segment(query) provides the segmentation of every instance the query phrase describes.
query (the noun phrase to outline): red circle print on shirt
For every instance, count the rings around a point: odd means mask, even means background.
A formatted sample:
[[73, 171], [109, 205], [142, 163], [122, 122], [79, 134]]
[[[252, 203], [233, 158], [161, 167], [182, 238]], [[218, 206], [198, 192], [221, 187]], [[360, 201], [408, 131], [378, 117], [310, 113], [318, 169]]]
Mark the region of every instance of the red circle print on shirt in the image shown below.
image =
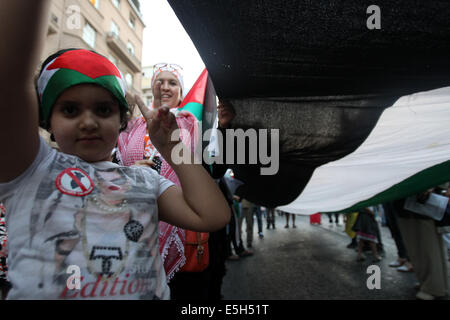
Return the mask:
[[56, 186], [59, 191], [65, 194], [75, 196], [85, 196], [91, 193], [94, 188], [94, 184], [92, 180], [87, 173], [80, 169], [76, 168], [67, 168], [61, 172], [58, 176], [56, 180]]

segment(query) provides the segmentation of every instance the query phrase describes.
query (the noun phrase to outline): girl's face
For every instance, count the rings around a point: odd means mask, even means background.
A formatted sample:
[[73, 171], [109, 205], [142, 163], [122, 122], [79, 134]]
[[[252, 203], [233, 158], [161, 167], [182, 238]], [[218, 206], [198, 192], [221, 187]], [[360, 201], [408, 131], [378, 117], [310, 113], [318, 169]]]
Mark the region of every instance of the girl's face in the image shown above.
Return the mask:
[[167, 105], [171, 108], [176, 107], [180, 104], [181, 100], [181, 87], [179, 81], [175, 75], [168, 71], [163, 71], [155, 78], [155, 83], [161, 82], [161, 105]]
[[88, 162], [111, 161], [111, 153], [116, 144], [119, 135], [120, 125], [120, 111], [118, 102], [109, 91], [99, 86], [91, 84], [81, 84], [69, 88], [62, 93], [55, 103], [50, 119], [50, 127], [49, 131], [53, 134], [58, 145], [61, 151], [65, 153], [77, 156]]

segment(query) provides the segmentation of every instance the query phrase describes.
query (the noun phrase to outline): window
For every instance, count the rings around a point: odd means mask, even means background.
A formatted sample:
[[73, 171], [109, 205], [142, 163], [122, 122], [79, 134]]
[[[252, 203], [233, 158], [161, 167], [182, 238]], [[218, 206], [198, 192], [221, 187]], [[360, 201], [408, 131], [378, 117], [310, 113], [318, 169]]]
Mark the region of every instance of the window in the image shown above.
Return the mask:
[[148, 78], [152, 78], [153, 74], [153, 69], [149, 68], [144, 68], [142, 73], [143, 77]]
[[128, 51], [133, 55], [135, 55], [135, 49], [132, 43], [130, 42], [128, 42], [127, 47]]
[[131, 14], [130, 13], [129, 22], [128, 20], [129, 26], [133, 29], [135, 29], [135, 24], [136, 18]]
[[115, 22], [113, 21], [111, 21], [111, 26], [110, 30], [112, 34], [113, 34], [117, 37], [119, 37], [119, 32], [120, 34], [119, 28]]
[[128, 87], [132, 87], [133, 85], [133, 76], [129, 73], [127, 73], [125, 77], [126, 82]]
[[97, 9], [99, 9], [100, 5], [100, 0], [89, 0], [93, 6]]
[[132, 3], [136, 10], [140, 12], [140, 4], [139, 0], [131, 0]]
[[93, 48], [95, 48], [96, 36], [96, 32], [94, 28], [87, 22], [86, 23], [83, 29], [83, 40]]
[[112, 0], [113, 5], [118, 9], [120, 10], [120, 0]]

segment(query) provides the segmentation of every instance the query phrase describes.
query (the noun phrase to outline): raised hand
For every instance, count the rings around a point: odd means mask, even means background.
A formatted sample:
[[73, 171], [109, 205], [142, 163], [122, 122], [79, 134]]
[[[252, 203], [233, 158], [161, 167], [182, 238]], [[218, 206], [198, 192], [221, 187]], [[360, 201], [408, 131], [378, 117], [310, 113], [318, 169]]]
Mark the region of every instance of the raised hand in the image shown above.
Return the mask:
[[[153, 92], [154, 95], [153, 100], [153, 105], [154, 109], [159, 109], [161, 106], [162, 108], [161, 98], [162, 94], [161, 93], [161, 84], [162, 84], [160, 80], [158, 80], [155, 82], [155, 86]], [[168, 105], [164, 105], [163, 107], [169, 107]]]
[[[180, 141], [178, 132], [177, 138], [173, 140], [171, 138], [173, 132], [178, 129], [178, 127], [175, 116], [172, 114], [167, 106], [161, 106], [161, 94], [157, 99], [155, 94], [155, 105], [159, 108], [149, 109], [138, 95], [135, 96], [137, 104], [147, 123], [147, 127], [150, 139], [157, 149], [162, 153], [166, 147], [170, 148], [177, 144]], [[158, 89], [154, 91], [160, 92]], [[159, 104], [156, 100], [159, 99]]]

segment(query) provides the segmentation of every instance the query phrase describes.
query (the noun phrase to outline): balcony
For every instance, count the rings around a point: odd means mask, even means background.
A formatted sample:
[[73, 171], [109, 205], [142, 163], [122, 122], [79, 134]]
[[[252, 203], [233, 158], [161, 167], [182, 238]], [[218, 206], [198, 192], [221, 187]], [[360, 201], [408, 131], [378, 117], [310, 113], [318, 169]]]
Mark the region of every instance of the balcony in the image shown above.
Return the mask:
[[131, 71], [136, 73], [141, 71], [141, 62], [133, 55], [128, 51], [127, 47], [123, 41], [113, 32], [109, 32], [106, 36], [106, 42], [109, 47], [115, 52], [119, 59], [123, 62], [129, 67]]

